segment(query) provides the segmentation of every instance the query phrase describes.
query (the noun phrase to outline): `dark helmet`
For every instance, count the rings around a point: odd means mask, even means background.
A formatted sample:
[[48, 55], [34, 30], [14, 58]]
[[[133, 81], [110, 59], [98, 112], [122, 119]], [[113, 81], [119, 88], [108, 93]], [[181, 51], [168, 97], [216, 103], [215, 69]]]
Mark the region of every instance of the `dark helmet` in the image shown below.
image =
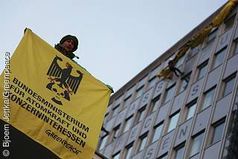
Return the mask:
[[77, 50], [78, 46], [78, 40], [75, 36], [69, 35], [64, 36], [60, 41], [60, 44], [63, 44], [66, 40], [70, 40], [69, 39], [74, 41], [74, 47], [72, 51], [73, 52]]

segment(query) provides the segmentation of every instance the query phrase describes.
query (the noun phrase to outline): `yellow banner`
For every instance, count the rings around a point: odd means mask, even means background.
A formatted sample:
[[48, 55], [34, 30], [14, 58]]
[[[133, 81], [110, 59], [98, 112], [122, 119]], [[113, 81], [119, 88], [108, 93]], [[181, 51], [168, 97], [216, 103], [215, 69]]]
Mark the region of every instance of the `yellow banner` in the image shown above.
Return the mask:
[[[49, 149], [62, 159], [91, 159], [95, 151], [104, 116], [108, 103], [111, 92], [109, 88], [90, 74], [80, 66], [56, 50], [32, 32], [28, 28], [23, 38], [14, 53], [10, 61], [10, 95], [6, 92], [2, 96], [7, 84], [5, 75], [3, 72], [0, 78], [0, 100], [2, 105], [6, 105], [8, 96], [10, 100], [10, 124], [31, 138]], [[2, 117], [7, 116], [8, 111], [0, 111]]]

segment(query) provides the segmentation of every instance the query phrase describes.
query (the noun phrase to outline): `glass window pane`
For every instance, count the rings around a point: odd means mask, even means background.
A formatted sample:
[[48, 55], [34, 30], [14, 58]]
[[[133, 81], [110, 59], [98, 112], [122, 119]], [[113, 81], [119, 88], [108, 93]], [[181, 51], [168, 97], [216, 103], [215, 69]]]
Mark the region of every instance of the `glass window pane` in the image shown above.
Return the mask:
[[238, 54], [238, 39], [233, 42], [233, 48], [234, 46], [233, 50], [234, 49], [233, 51], [233, 55]]
[[207, 71], [207, 63], [203, 65], [204, 66], [199, 67], [199, 70], [197, 79], [200, 79], [205, 76], [205, 75]]
[[204, 133], [201, 134], [193, 138], [192, 144], [190, 152], [190, 156], [189, 154], [190, 157], [195, 155], [196, 154], [200, 152], [198, 151], [200, 151], [203, 139]]
[[159, 107], [160, 97], [161, 96], [157, 97], [156, 98], [152, 100], [151, 105], [150, 112], [156, 112], [154, 111], [158, 110]]
[[106, 137], [103, 137], [101, 142], [99, 150], [103, 149], [105, 146], [107, 142], [108, 136], [104, 136]]
[[131, 157], [133, 145], [131, 145], [131, 146], [127, 148], [126, 152], [125, 159], [130, 159]]
[[118, 138], [119, 131], [119, 127], [115, 129], [115, 134], [114, 132], [116, 138], [117, 136]]
[[185, 60], [185, 56], [183, 56], [180, 58], [179, 59], [176, 64], [175, 66], [178, 67], [183, 64], [184, 60]]
[[232, 92], [235, 81], [235, 78], [233, 78], [231, 79], [225, 83], [225, 86], [223, 96], [225, 96], [231, 93]]
[[203, 110], [212, 104], [213, 99], [215, 91], [215, 89], [213, 89], [209, 91], [204, 94], [204, 99], [202, 105], [202, 110]]
[[132, 99], [130, 95], [129, 97], [124, 100], [124, 106], [129, 106], [131, 102], [131, 98]]
[[212, 140], [211, 144], [217, 143], [216, 142], [221, 140], [224, 126], [224, 122], [214, 127], [214, 131]]
[[131, 118], [126, 119], [124, 126], [124, 128], [123, 132], [125, 132], [129, 130], [132, 124], [133, 120], [133, 116], [129, 117]]
[[176, 150], [175, 159], [184, 159], [183, 154], [184, 156], [184, 152], [185, 148], [184, 146]]
[[138, 151], [139, 152], [143, 150], [145, 148], [147, 140], [147, 136], [143, 136], [145, 137], [140, 138], [140, 143]]
[[163, 124], [164, 123], [160, 124], [154, 128], [154, 132], [153, 136], [152, 143], [156, 141], [161, 137], [163, 128]]
[[142, 121], [144, 118], [146, 114], [145, 115], [146, 111], [145, 110], [147, 109], [143, 108], [142, 110], [139, 110], [138, 115], [138, 122]]
[[195, 113], [196, 109], [197, 103], [192, 104], [194, 105], [188, 106], [188, 110], [186, 120], [187, 120], [193, 117]]
[[181, 82], [182, 82], [180, 86], [179, 93], [180, 93], [186, 90], [187, 86], [188, 86], [191, 74], [192, 73], [187, 74], [186, 76], [182, 77]]
[[153, 87], [154, 85], [155, 87], [156, 82], [157, 84], [158, 79], [155, 75], [153, 78], [149, 80], [148, 87], [149, 88]]
[[113, 108], [113, 115], [111, 116], [114, 116], [118, 114], [119, 110], [119, 108], [120, 104], [119, 104]]
[[224, 22], [225, 24], [225, 28], [224, 32], [225, 32], [231, 29], [233, 26], [235, 18], [235, 16], [233, 16], [231, 17]]
[[210, 42], [210, 41], [215, 39], [218, 31], [218, 29], [213, 30], [210, 34], [209, 32], [208, 39], [207, 41]]
[[173, 85], [173, 86], [167, 89], [165, 93], [165, 97], [164, 102], [165, 103], [168, 101], [174, 96], [175, 92], [175, 85]]
[[140, 88], [136, 90], [136, 97], [135, 98], [139, 97], [143, 94], [143, 90], [144, 86], [140, 87]]
[[168, 132], [169, 132], [174, 129], [176, 128], [179, 117], [180, 112], [179, 114], [179, 112], [177, 113], [170, 118], [170, 122], [169, 125], [167, 133]]
[[223, 63], [225, 55], [226, 49], [223, 49], [222, 51], [216, 54], [215, 54], [213, 66], [212, 68], [214, 68], [218, 66]]
[[113, 129], [111, 140], [114, 141], [119, 135], [119, 133], [120, 125], [116, 127]]
[[210, 53], [214, 45], [214, 43], [215, 39], [211, 39], [210, 41], [208, 38], [208, 40], [205, 44], [204, 48], [202, 50], [203, 54], [206, 53]]

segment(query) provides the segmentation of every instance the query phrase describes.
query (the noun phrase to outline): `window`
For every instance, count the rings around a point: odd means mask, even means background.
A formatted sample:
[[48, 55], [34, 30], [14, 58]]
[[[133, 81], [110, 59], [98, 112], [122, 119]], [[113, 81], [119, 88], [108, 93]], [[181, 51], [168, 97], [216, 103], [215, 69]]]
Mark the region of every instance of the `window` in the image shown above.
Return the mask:
[[203, 50], [211, 50], [213, 46], [214, 42], [216, 38], [218, 29], [216, 28], [217, 29], [213, 29], [209, 34], [205, 42], [204, 43]]
[[154, 130], [153, 138], [152, 139], [152, 143], [156, 141], [161, 137], [163, 128], [163, 123], [156, 125], [153, 130]]
[[130, 146], [126, 147], [125, 153], [125, 157], [123, 158], [127, 159], [130, 159], [131, 158], [133, 145], [128, 145]]
[[104, 123], [108, 121], [110, 116], [109, 113], [110, 112], [107, 112], [104, 117]]
[[120, 152], [112, 156], [112, 159], [120, 159]]
[[180, 93], [186, 90], [187, 86], [188, 86], [191, 74], [191, 71], [190, 73], [186, 75], [183, 77], [182, 76], [180, 88], [179, 90], [179, 94]]
[[216, 124], [212, 127], [214, 128], [213, 131], [214, 129], [212, 137], [211, 144], [213, 144], [221, 140], [223, 132], [224, 126], [224, 122], [225, 121], [221, 122], [217, 124]]
[[169, 132], [174, 129], [176, 128], [179, 117], [180, 112], [179, 114], [179, 112], [175, 114], [170, 117], [170, 123], [169, 121], [168, 131], [166, 132]]
[[193, 117], [195, 113], [197, 104], [196, 100], [195, 102], [193, 102], [187, 106], [187, 111], [186, 120], [187, 120]]
[[99, 149], [100, 150], [104, 148], [106, 144], [108, 139], [108, 135], [104, 136], [101, 140], [101, 141]]
[[112, 136], [111, 134], [112, 138], [111, 141], [113, 141], [118, 137], [120, 128], [120, 124], [119, 126], [115, 127], [112, 132]]
[[235, 77], [233, 74], [233, 76], [224, 81], [224, 84], [223, 97], [231, 93], [233, 89], [235, 82]]
[[208, 41], [205, 43], [203, 48], [202, 49], [202, 56], [204, 56], [204, 54], [207, 54], [211, 52], [213, 48], [214, 44], [215, 39], [214, 41], [214, 39], [210, 41]]
[[146, 145], [147, 139], [147, 135], [145, 135], [141, 137], [140, 136], [139, 141], [138, 152], [142, 151], [145, 147]]
[[184, 156], [183, 158], [185, 149], [184, 145], [176, 149], [175, 158], [176, 159], [184, 159]]
[[159, 96], [155, 98], [154, 98], [151, 103], [150, 110], [150, 112], [154, 112], [158, 110], [159, 108], [160, 96]]
[[208, 61], [206, 61], [206, 62], [202, 64], [198, 67], [198, 71], [197, 80], [198, 80], [205, 76], [205, 75], [207, 71], [207, 67]]
[[227, 49], [226, 48], [224, 49], [219, 52], [215, 54], [212, 68], [215, 68], [223, 63], [225, 55]]
[[145, 108], [147, 107], [144, 107], [140, 109], [137, 114], [137, 122], [138, 122], [142, 121], [145, 117], [146, 113], [146, 109]]
[[210, 32], [207, 39], [207, 43], [209, 43], [215, 39], [218, 31], [218, 29], [216, 28]]
[[233, 26], [235, 18], [235, 15], [233, 15], [233, 16], [226, 20], [225, 19], [224, 25], [225, 23], [225, 31], [223, 32], [225, 32], [231, 29]]
[[180, 58], [179, 59], [176, 64], [175, 66], [178, 67], [183, 64], [184, 60], [185, 60], [185, 56], [183, 56]]
[[136, 90], [136, 94], [135, 98], [136, 98], [140, 97], [143, 93], [143, 90], [144, 86], [142, 86]]
[[175, 84], [173, 85], [167, 89], [166, 90], [165, 94], [164, 103], [168, 102], [174, 95], [175, 93]]
[[154, 76], [153, 78], [149, 80], [148, 87], [149, 88], [153, 87], [156, 83], [158, 81], [158, 77]]
[[123, 133], [129, 130], [132, 124], [133, 120], [133, 116], [130, 117], [125, 120], [124, 126]]
[[131, 102], [131, 96], [127, 97], [124, 101], [124, 106], [129, 106]]
[[203, 140], [204, 132], [196, 136], [192, 139], [192, 143], [190, 152], [189, 157], [191, 157], [195, 155], [200, 152], [201, 147]]
[[232, 46], [233, 44], [232, 48], [233, 50], [232, 51], [232, 55], [238, 54], [238, 40], [237, 38], [234, 42], [233, 40], [233, 42]]
[[118, 114], [119, 110], [119, 108], [120, 104], [119, 104], [115, 106], [112, 111], [113, 111], [113, 115], [111, 116], [114, 116]]
[[213, 88], [208, 91], [204, 93], [204, 97], [203, 102], [201, 108], [201, 110], [203, 110], [211, 105], [212, 105], [212, 103], [214, 96], [215, 92], [215, 88]]

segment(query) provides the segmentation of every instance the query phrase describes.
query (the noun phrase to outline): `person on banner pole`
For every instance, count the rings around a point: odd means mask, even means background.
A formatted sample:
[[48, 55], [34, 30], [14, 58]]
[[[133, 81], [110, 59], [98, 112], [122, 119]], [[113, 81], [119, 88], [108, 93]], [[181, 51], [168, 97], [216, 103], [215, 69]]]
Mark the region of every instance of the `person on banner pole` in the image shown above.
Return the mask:
[[72, 60], [72, 59], [76, 57], [77, 59], [80, 58], [73, 53], [73, 52], [77, 50], [79, 41], [78, 40], [76, 37], [76, 36], [71, 35], [67, 35], [63, 37], [58, 44], [55, 45], [55, 49], [62, 53], [64, 55]]
[[[170, 59], [168, 63], [169, 70], [175, 74], [176, 76], [181, 78], [181, 80], [184, 73], [181, 71], [175, 66], [177, 64], [173, 61], [175, 60]], [[190, 81], [186, 78], [183, 79], [188, 83]]]
[[168, 63], [168, 66], [171, 72], [172, 72], [178, 77], [182, 76], [183, 74], [175, 65], [175, 63], [171, 58]]

